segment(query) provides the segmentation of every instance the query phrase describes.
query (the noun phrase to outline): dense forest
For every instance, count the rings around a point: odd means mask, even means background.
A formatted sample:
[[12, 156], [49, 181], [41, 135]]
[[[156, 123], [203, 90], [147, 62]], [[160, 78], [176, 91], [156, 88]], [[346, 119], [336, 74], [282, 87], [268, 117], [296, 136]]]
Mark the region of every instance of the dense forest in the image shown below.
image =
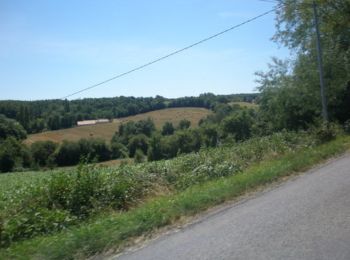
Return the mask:
[[77, 121], [90, 119], [105, 118], [109, 119], [123, 117], [156, 110], [164, 108], [181, 107], [195, 107], [212, 108], [216, 103], [221, 102], [226, 103], [232, 101], [245, 101], [250, 102], [257, 98], [257, 94], [213, 95], [215, 94], [207, 93], [196, 97], [187, 97], [172, 99], [165, 98], [160, 96], [142, 98], [129, 97], [97, 98], [89, 98], [69, 101], [67, 100], [51, 100], [29, 101], [20, 101], [12, 100], [0, 101], [0, 113], [11, 119], [17, 120], [24, 128], [29, 133], [36, 133], [48, 130], [55, 130], [75, 126]]

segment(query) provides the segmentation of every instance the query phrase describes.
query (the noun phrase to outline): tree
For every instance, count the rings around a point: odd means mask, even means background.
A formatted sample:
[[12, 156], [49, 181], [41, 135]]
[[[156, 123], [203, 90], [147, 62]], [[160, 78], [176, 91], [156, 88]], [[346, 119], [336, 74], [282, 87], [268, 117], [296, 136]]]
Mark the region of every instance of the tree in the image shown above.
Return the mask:
[[38, 164], [40, 166], [47, 166], [51, 163], [50, 158], [54, 153], [55, 152], [58, 145], [55, 143], [51, 141], [37, 141], [32, 144], [30, 148], [31, 152], [34, 162]]
[[252, 136], [251, 135], [253, 122], [253, 119], [251, 115], [246, 110], [242, 110], [224, 119], [222, 123], [222, 127], [225, 134], [230, 134], [234, 135], [236, 141], [241, 141], [247, 139]]
[[18, 140], [22, 140], [26, 138], [26, 132], [22, 126], [16, 121], [12, 119], [10, 119], [5, 116], [0, 114], [0, 139], [5, 139], [9, 137], [13, 137]]
[[146, 120], [139, 120], [135, 125], [136, 129], [136, 133], [139, 134], [143, 134], [149, 137], [150, 137], [153, 131], [155, 131], [155, 127], [154, 123], [152, 119], [148, 117]]
[[15, 166], [21, 167], [22, 166], [28, 166], [30, 163], [28, 155], [26, 152], [25, 146], [13, 137], [9, 137], [4, 140], [0, 140], [0, 171], [3, 172], [9, 172], [13, 170]]
[[182, 130], [187, 129], [190, 127], [191, 123], [190, 121], [186, 119], [182, 119], [179, 123], [179, 124], [178, 128]]
[[[320, 105], [319, 107], [320, 97], [318, 87], [315, 83], [318, 79], [316, 74], [313, 74], [307, 71], [306, 67], [309, 67], [308, 59], [300, 59], [295, 63], [293, 68], [290, 61], [283, 61], [273, 57], [272, 63], [268, 64], [269, 71], [265, 72], [257, 72], [259, 86], [258, 89], [261, 93], [259, 103], [260, 107], [258, 120], [264, 128], [265, 133], [269, 133], [285, 129], [295, 130], [300, 129], [304, 129], [314, 122], [320, 113]], [[293, 75], [293, 69], [298, 75], [297, 77]]]
[[149, 142], [149, 146], [147, 154], [148, 160], [149, 161], [159, 160], [165, 157], [162, 154], [162, 137], [158, 134], [156, 134], [152, 136]]
[[170, 122], [165, 122], [165, 123], [162, 128], [162, 135], [172, 135], [174, 133], [175, 129], [172, 123]]
[[138, 135], [133, 136], [130, 140], [128, 144], [129, 151], [130, 157], [134, 157], [136, 150], [139, 149], [145, 154], [147, 153], [148, 145], [148, 139], [146, 135], [142, 134], [138, 134]]
[[202, 127], [201, 127], [203, 142], [206, 147], [214, 147], [218, 145], [219, 141], [219, 135], [218, 128], [216, 125], [210, 124], [209, 125], [205, 125]]
[[[339, 114], [339, 104], [346, 94], [346, 89], [350, 81], [350, 37], [349, 24], [350, 2], [342, 0], [318, 0], [317, 3], [320, 23], [321, 41], [323, 49], [323, 57], [324, 79], [326, 83], [326, 90], [329, 107], [330, 120], [336, 120], [345, 116]], [[319, 96], [319, 85], [316, 60], [316, 42], [314, 28], [314, 19], [310, 1], [305, 0], [299, 1], [280, 1], [284, 8], [277, 8], [276, 26], [277, 30], [274, 39], [288, 47], [296, 53], [296, 58], [295, 63], [291, 70], [292, 86], [298, 90], [302, 89], [303, 93], [307, 93], [312, 100], [306, 103], [314, 106], [321, 107], [321, 102]], [[320, 108], [315, 108], [314, 112], [318, 118], [320, 115]], [[305, 100], [296, 100], [292, 102], [303, 104]], [[300, 95], [289, 99], [295, 98], [299, 99]]]
[[81, 157], [80, 148], [79, 144], [77, 142], [73, 142], [65, 140], [60, 144], [60, 145], [57, 151], [56, 149], [55, 155], [56, 161], [59, 166], [65, 166], [74, 165], [78, 163]]
[[129, 156], [128, 153], [128, 148], [126, 146], [119, 142], [112, 142], [111, 145], [111, 158], [116, 159], [123, 158], [127, 158]]

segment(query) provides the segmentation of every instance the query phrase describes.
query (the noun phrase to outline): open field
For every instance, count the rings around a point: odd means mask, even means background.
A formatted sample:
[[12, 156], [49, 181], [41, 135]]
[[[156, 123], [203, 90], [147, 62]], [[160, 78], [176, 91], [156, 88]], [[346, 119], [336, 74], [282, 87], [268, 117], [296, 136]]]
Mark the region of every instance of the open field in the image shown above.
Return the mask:
[[154, 111], [127, 117], [115, 119], [110, 123], [100, 124], [88, 126], [84, 126], [58, 130], [29, 135], [25, 142], [26, 144], [30, 144], [36, 141], [50, 140], [56, 142], [61, 142], [64, 140], [76, 141], [82, 138], [91, 138], [89, 137], [102, 138], [110, 142], [113, 135], [117, 130], [120, 124], [130, 121], [136, 121], [149, 118], [150, 117], [154, 122], [157, 129], [160, 129], [166, 121], [172, 122], [176, 126], [180, 120], [185, 119], [191, 121], [191, 126], [197, 126], [200, 119], [201, 119], [210, 114], [210, 110], [203, 108], [193, 108], [187, 107], [185, 108], [171, 108]]

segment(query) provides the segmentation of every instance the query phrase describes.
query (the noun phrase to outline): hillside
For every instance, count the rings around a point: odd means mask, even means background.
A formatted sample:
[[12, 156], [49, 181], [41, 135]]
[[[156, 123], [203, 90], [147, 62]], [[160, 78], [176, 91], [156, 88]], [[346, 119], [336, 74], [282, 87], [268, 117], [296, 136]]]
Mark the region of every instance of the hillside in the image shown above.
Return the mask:
[[203, 108], [194, 108], [187, 107], [183, 108], [168, 108], [126, 117], [115, 119], [110, 123], [87, 126], [83, 126], [53, 131], [49, 131], [36, 134], [30, 134], [24, 143], [30, 144], [36, 141], [50, 140], [56, 142], [61, 142], [64, 140], [76, 141], [82, 138], [96, 137], [102, 138], [109, 141], [118, 128], [120, 124], [130, 121], [136, 121], [150, 117], [154, 122], [158, 129], [162, 127], [164, 123], [168, 121], [173, 123], [176, 126], [180, 120], [185, 119], [191, 121], [191, 126], [197, 126], [200, 119], [210, 114], [210, 110]]

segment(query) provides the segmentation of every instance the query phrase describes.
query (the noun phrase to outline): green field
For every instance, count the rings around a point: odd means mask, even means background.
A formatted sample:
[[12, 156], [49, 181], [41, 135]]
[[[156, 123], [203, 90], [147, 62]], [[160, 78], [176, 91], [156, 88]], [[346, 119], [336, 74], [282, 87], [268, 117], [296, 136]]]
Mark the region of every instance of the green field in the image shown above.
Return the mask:
[[[220, 179], [225, 180], [240, 174], [260, 162], [267, 162], [285, 156], [290, 156], [291, 161], [303, 151], [314, 155], [309, 158], [299, 159], [300, 163], [311, 164], [309, 160], [319, 160], [343, 151], [348, 147], [349, 137], [342, 137], [336, 141], [329, 144], [324, 155], [318, 155], [316, 151], [326, 146], [318, 146], [315, 138], [306, 133], [292, 133], [284, 132], [265, 137], [254, 138], [239, 144], [201, 150], [199, 153], [194, 153], [167, 160], [115, 167], [95, 167], [88, 165], [69, 169], [44, 172], [37, 172], [15, 173], [0, 175], [0, 195], [1, 245], [3, 254], [19, 254], [16, 248], [29, 244], [32, 252], [43, 249], [39, 246], [32, 246], [36, 242], [54, 239], [50, 234], [58, 234], [59, 239], [66, 240], [66, 234], [78, 232], [81, 240], [74, 245], [69, 245], [69, 250], [56, 252], [60, 258], [68, 258], [69, 253], [73, 255], [82, 250], [84, 255], [99, 252], [108, 244], [105, 240], [88, 245], [84, 250], [80, 248], [89, 234], [80, 234], [94, 220], [98, 221], [118, 217], [120, 213], [136, 207], [151, 199], [166, 196], [176, 196], [194, 187]], [[137, 235], [144, 229], [149, 230], [172, 221], [182, 214], [191, 214], [192, 208], [196, 213], [202, 206], [194, 209], [192, 205], [198, 202], [190, 200], [182, 203], [189, 203], [183, 210], [173, 212], [169, 207], [170, 213], [164, 213], [153, 219], [153, 215], [142, 216], [146, 226], [140, 230], [130, 232], [126, 237]], [[217, 199], [208, 197], [209, 201], [204, 203], [204, 208], [213, 204]], [[95, 226], [100, 233], [105, 235], [106, 222], [102, 227]], [[258, 184], [261, 176], [257, 176], [248, 181]], [[291, 164], [277, 166], [289, 169]], [[116, 235], [116, 244], [121, 243]], [[56, 233], [63, 230], [67, 230], [62, 233]], [[132, 214], [133, 210], [125, 215]], [[96, 239], [102, 239], [97, 235]], [[121, 228], [118, 224], [117, 229]]]

